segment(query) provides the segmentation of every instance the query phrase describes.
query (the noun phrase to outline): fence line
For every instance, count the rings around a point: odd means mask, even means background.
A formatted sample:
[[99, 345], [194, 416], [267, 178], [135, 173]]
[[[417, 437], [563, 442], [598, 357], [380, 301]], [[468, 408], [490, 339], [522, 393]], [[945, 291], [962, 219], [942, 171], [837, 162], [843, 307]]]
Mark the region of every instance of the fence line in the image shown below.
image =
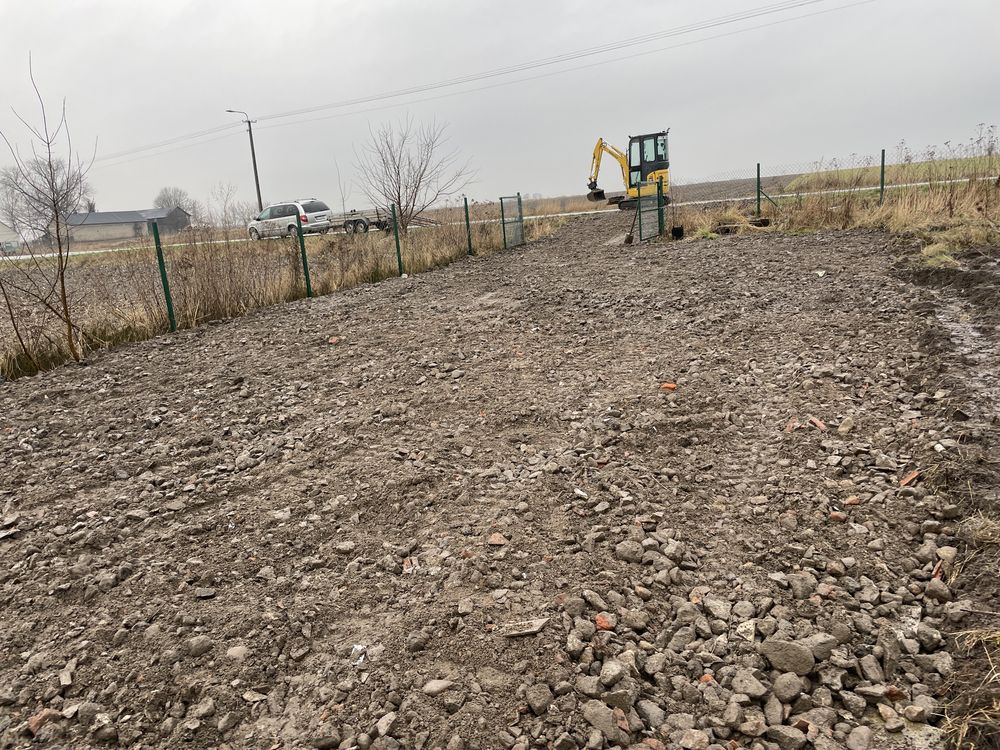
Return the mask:
[[[536, 204], [544, 212], [525, 216], [520, 193], [501, 197], [497, 202], [470, 206], [469, 199], [441, 211], [440, 221], [403, 227], [398, 207], [390, 206], [392, 240], [382, 236], [306, 244], [302, 224], [297, 221], [296, 243], [274, 242], [258, 251], [243, 248], [249, 237], [222, 236], [215, 230], [191, 234], [187, 241], [162, 243], [156, 223], [150, 225], [150, 237], [117, 248], [71, 249], [72, 257], [132, 251], [132, 257], [76, 265], [74, 303], [81, 305], [76, 315], [97, 328], [79, 330], [80, 341], [89, 349], [198, 324], [216, 317], [231, 317], [258, 307], [436, 267], [484, 249], [515, 246], [524, 242], [527, 222], [537, 236], [537, 222], [618, 212], [617, 206], [601, 206], [589, 210], [551, 211], [556, 207], [572, 207], [572, 199], [548, 200]], [[665, 235], [672, 208], [730, 205], [750, 223], [764, 224], [779, 211], [788, 227], [810, 220], [830, 221], [833, 213], [846, 219], [857, 205], [869, 209], [906, 190], [918, 191], [898, 201], [903, 216], [925, 205], [945, 206], [950, 218], [959, 200], [966, 220], [993, 222], [998, 201], [992, 187], [980, 187], [994, 180], [1000, 190], [995, 139], [936, 159], [931, 152], [925, 161], [906, 161], [886, 168], [884, 150], [874, 160], [813, 162], [813, 171], [794, 165], [779, 165], [766, 174], [763, 163], [715, 182], [673, 184], [673, 197], [692, 199], [671, 201], [665, 214], [666, 201], [647, 192], [636, 201], [639, 240]], [[678, 220], [699, 228], [700, 233], [742, 226], [743, 220], [706, 211], [678, 212]], [[30, 332], [42, 345], [48, 339], [49, 321], [43, 299], [39, 307], [26, 296], [18, 302]], [[5, 255], [10, 273], [28, 273], [32, 262], [58, 256], [54, 252]], [[8, 344], [6, 353], [0, 345], [0, 367], [16, 373], [20, 371]], [[801, 199], [819, 196], [859, 196], [858, 201], [815, 201], [804, 205]], [[174, 248], [188, 248], [188, 253], [164, 252]], [[671, 231], [677, 239], [684, 231]], [[756, 210], [759, 222], [749, 216]]]
[[[988, 181], [1000, 179], [1000, 173], [992, 175], [915, 182], [826, 189], [778, 193], [770, 196], [773, 200], [824, 195], [851, 194], [862, 192], [886, 191], [942, 185], [967, 183], [971, 181]], [[745, 194], [719, 198], [681, 201], [672, 201], [668, 204], [676, 207], [716, 205], [756, 200], [756, 194]], [[524, 215], [522, 220], [527, 221], [593, 215], [618, 212], [619, 208], [603, 208], [593, 210]], [[162, 243], [163, 248], [183, 247], [253, 241], [246, 237], [235, 237], [225, 239], [178, 243]], [[71, 256], [81, 256], [124, 251], [132, 251], [139, 249], [136, 245], [88, 250], [71, 250]], [[41, 253], [1, 256], [6, 260], [25, 260], [57, 257], [57, 253]], [[438, 226], [465, 226], [463, 221], [409, 227], [411, 231], [430, 230]], [[501, 223], [502, 219], [476, 219], [468, 222], [470, 226]]]

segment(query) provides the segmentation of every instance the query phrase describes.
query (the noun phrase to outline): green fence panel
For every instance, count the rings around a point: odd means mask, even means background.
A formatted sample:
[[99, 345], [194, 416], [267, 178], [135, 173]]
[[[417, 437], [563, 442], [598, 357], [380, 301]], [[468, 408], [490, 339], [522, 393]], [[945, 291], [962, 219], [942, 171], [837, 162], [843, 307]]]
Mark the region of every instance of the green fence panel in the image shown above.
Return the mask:
[[651, 239], [660, 236], [664, 230], [664, 200], [657, 184], [653, 182], [639, 183], [640, 196], [637, 200], [636, 209], [638, 213], [637, 220], [640, 241]]
[[500, 197], [501, 209], [501, 220], [504, 243], [505, 248], [513, 247], [525, 244], [523, 210], [520, 192], [513, 196]]

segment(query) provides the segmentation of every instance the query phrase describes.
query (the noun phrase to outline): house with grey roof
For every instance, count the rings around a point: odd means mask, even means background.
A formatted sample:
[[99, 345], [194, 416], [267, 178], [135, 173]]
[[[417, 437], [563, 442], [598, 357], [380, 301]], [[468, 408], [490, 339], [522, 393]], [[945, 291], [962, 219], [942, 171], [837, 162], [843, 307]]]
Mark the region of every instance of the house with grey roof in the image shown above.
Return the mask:
[[191, 226], [191, 215], [180, 207], [124, 211], [118, 211], [75, 213], [68, 216], [66, 222], [71, 240], [80, 242], [125, 240], [149, 235], [151, 222], [156, 221], [161, 234], [176, 233]]

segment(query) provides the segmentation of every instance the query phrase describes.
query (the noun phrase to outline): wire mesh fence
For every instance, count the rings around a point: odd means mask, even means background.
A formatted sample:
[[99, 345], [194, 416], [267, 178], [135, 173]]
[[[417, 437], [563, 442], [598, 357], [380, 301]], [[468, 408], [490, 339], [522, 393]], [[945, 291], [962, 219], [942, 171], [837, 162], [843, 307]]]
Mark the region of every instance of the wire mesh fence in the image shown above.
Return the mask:
[[699, 178], [672, 177], [671, 199], [678, 204], [692, 204], [737, 201], [777, 200], [828, 192], [879, 191], [882, 198], [890, 191], [914, 188], [932, 188], [965, 181], [996, 178], [1000, 160], [997, 155], [997, 136], [995, 128], [981, 128], [977, 135], [967, 142], [913, 152], [903, 141], [894, 148], [870, 153], [800, 162], [764, 162]]
[[503, 239], [505, 248], [518, 246], [525, 243], [523, 206], [520, 193], [514, 196], [500, 197], [500, 205]]
[[765, 162], [698, 180], [674, 177], [671, 209], [681, 212], [681, 221], [696, 233], [741, 231], [751, 225], [801, 229], [864, 226], [893, 229], [927, 230], [958, 226], [968, 239], [989, 237], [1000, 213], [1000, 160], [996, 128], [983, 128], [968, 142], [915, 153], [904, 144], [872, 153], [804, 162]]
[[655, 183], [640, 183], [636, 207], [637, 215], [636, 220], [640, 242], [660, 235], [662, 231], [663, 218], [662, 213], [662, 194], [658, 195]]
[[[153, 236], [144, 235], [117, 246], [94, 248], [75, 245], [66, 281], [70, 322], [53, 300], [55, 262], [47, 248], [32, 248], [20, 256], [0, 255], [0, 285], [6, 314], [0, 316], [0, 376], [12, 377], [52, 366], [71, 356], [63, 342], [68, 329], [83, 352], [154, 335], [172, 328], [164, 297], [168, 285], [174, 321], [178, 328], [197, 326], [209, 320], [239, 316], [252, 309], [440, 266], [466, 256], [518, 246], [558, 225], [544, 215], [595, 207], [580, 200], [530, 198], [527, 218], [520, 194], [489, 202], [462, 201], [436, 209], [417, 222], [383, 220], [364, 233], [316, 235], [249, 242], [246, 227], [238, 222], [162, 238], [162, 273]], [[646, 240], [663, 235], [668, 227], [684, 225], [688, 236], [771, 224], [780, 228], [820, 228], [862, 226], [898, 228], [959, 226], [969, 242], [990, 240], [1000, 219], [1000, 159], [995, 128], [985, 128], [966, 143], [913, 153], [905, 144], [885, 151], [798, 163], [767, 162], [693, 181], [674, 176], [669, 196], [660, 201], [646, 184], [636, 205], [639, 239]]]
[[70, 242], [67, 275], [69, 317], [65, 316], [53, 296], [58, 259], [51, 248], [40, 246], [0, 258], [0, 286], [6, 294], [5, 315], [0, 316], [0, 378], [31, 374], [72, 358], [66, 332], [70, 327], [77, 351], [85, 353], [128, 341], [140, 340], [170, 330], [195, 327], [212, 320], [236, 317], [254, 309], [442, 266], [471, 254], [488, 254], [504, 247], [503, 231], [509, 232], [509, 245], [525, 243], [528, 232], [514, 200], [514, 213], [503, 224], [499, 202], [468, 202], [435, 210], [432, 217], [358, 233], [300, 234], [280, 238], [251, 240], [241, 225], [191, 230], [159, 238], [157, 226], [126, 242], [89, 244]]

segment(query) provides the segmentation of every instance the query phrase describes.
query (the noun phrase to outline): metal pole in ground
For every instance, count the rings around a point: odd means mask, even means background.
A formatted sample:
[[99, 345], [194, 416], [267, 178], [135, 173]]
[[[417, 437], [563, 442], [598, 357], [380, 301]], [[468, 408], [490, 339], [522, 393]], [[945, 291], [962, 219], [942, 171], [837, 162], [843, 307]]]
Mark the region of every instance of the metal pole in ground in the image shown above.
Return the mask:
[[252, 123], [248, 118], [247, 122], [253, 167], [256, 194], [258, 205], [258, 209], [262, 212], [262, 199], [261, 195], [258, 170], [252, 130]]
[[524, 221], [522, 199], [519, 191], [517, 194], [518, 218], [518, 224], [520, 236], [519, 235], [520, 243], [518, 244], [525, 244], [526, 242], [524, 226]]
[[757, 163], [756, 168], [756, 213], [757, 217], [761, 217], [761, 167], [760, 163]]
[[297, 237], [300, 249], [304, 278], [306, 292], [306, 296], [310, 298], [313, 297], [307, 256], [301, 220], [301, 217], [296, 210]]
[[661, 237], [664, 233], [664, 204], [663, 200], [664, 196], [663, 191], [663, 182], [662, 177], [659, 177], [657, 181], [657, 207], [658, 229], [658, 233]]
[[396, 255], [397, 259], [398, 273], [401, 277], [404, 273], [403, 265], [401, 253], [399, 230], [396, 205], [392, 204], [391, 208], [392, 222], [395, 239]]
[[474, 255], [472, 240], [470, 219], [468, 202], [467, 197], [463, 197], [464, 205], [464, 211], [467, 234], [467, 254], [470, 256]]
[[248, 130], [254, 176], [257, 201], [259, 211], [263, 211], [263, 207], [262, 202], [257, 164], [255, 151], [255, 147], [252, 130], [252, 121], [249, 116], [245, 111], [230, 109], [225, 112], [241, 114], [244, 116], [244, 122], [248, 125]]
[[177, 329], [176, 321], [168, 279], [165, 264], [157, 222], [152, 220], [151, 224], [160, 276], [165, 299], [166, 308], [170, 331], [174, 333]]
[[885, 188], [885, 150], [884, 147], [881, 151], [880, 181], [879, 206], [883, 205]]
[[503, 197], [501, 197], [500, 200], [501, 222], [503, 238], [503, 245], [504, 249], [507, 249], [507, 244], [506, 227], [504, 207], [503, 201]]

